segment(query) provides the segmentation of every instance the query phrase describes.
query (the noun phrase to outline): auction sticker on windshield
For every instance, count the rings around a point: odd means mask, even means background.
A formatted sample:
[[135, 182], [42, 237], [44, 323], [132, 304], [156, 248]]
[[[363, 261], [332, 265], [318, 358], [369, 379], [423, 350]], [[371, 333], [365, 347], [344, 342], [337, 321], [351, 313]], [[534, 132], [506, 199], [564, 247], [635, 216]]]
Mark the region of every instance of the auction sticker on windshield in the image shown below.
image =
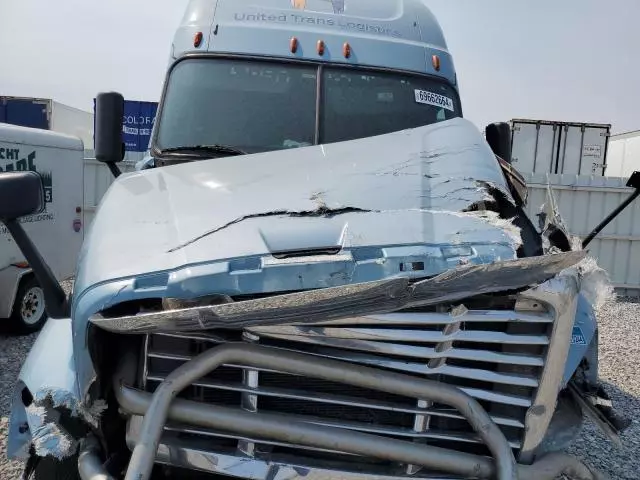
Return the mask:
[[417, 103], [421, 103], [444, 108], [453, 112], [455, 110], [453, 101], [451, 98], [428, 91], [415, 89], [415, 99]]

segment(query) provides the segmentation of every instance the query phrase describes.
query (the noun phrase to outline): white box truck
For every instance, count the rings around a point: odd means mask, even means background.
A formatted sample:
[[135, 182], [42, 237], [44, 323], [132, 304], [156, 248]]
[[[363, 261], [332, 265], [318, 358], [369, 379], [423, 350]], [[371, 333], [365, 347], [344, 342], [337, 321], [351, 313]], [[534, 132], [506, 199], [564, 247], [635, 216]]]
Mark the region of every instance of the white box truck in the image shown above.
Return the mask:
[[628, 178], [636, 171], [640, 170], [640, 130], [628, 132], [611, 136], [607, 160], [606, 176], [611, 177], [615, 177]]
[[[75, 270], [77, 258], [83, 239], [83, 170], [84, 152], [82, 140], [73, 137], [40, 129], [29, 128], [0, 123], [0, 172], [36, 170], [41, 176], [44, 184], [45, 208], [41, 213], [22, 218], [21, 223], [58, 280], [62, 280], [71, 277]], [[10, 319], [17, 331], [30, 332], [39, 330], [46, 321], [43, 291], [38, 284], [27, 262], [6, 227], [2, 226], [0, 230], [0, 319]]]
[[589, 175], [604, 175], [611, 125], [607, 124], [579, 123], [525, 119], [512, 119], [511, 123], [512, 135], [512, 164], [520, 173], [543, 173]]

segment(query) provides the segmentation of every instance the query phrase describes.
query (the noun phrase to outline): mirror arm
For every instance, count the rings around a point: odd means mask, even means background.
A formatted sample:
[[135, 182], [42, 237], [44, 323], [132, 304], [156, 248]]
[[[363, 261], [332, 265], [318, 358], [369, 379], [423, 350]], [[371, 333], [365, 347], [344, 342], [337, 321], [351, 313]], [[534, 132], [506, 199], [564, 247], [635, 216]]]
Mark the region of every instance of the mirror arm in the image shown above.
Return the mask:
[[618, 207], [602, 222], [595, 228], [583, 242], [582, 245], [583, 249], [587, 247], [596, 236], [605, 228], [624, 210], [640, 196], [640, 189], [636, 189], [636, 191], [624, 202]]
[[106, 163], [106, 164], [114, 178], [118, 178], [122, 173], [122, 172], [116, 164], [112, 162], [111, 162]]
[[583, 242], [582, 245], [583, 249], [590, 244], [593, 239], [623, 211], [640, 196], [640, 171], [637, 171], [632, 174], [627, 183], [627, 187], [635, 188], [635, 192], [625, 201], [618, 207], [602, 222], [595, 228]]
[[50, 318], [68, 318], [70, 314], [69, 304], [65, 293], [58, 281], [19, 222], [15, 219], [11, 220], [4, 220], [3, 222], [26, 259], [44, 293], [45, 301], [45, 308], [47, 313]]

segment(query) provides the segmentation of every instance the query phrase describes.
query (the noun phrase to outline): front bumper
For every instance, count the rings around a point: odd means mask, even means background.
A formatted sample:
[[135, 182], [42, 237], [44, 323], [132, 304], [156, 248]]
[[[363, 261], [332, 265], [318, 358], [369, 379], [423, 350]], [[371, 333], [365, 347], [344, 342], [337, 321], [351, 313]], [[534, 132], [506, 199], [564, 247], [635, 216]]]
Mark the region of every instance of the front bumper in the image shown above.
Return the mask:
[[[149, 478], [155, 462], [165, 463], [255, 480], [310, 478], [334, 478], [359, 479], [366, 475], [356, 472], [333, 471], [329, 469], [219, 455], [180, 446], [162, 444], [161, 439], [165, 422], [169, 420], [228, 431], [252, 437], [276, 440], [311, 447], [373, 457], [422, 466], [446, 473], [440, 476], [414, 477], [447, 480], [455, 478], [513, 480], [552, 480], [565, 473], [578, 480], [606, 479], [571, 457], [555, 454], [532, 465], [517, 465], [507, 440], [486, 412], [475, 400], [457, 388], [430, 381], [336, 361], [318, 362], [311, 356], [258, 346], [239, 344], [228, 344], [207, 351], [173, 372], [160, 386], [153, 395], [131, 388], [124, 383], [130, 364], [125, 360], [114, 379], [116, 396], [122, 412], [132, 415], [144, 415], [142, 422], [134, 429], [137, 433], [132, 457], [126, 473], [126, 480], [145, 480]], [[293, 374], [310, 376], [362, 387], [423, 398], [452, 406], [466, 418], [491, 451], [494, 459], [389, 438], [288, 420], [285, 416], [261, 413], [253, 414], [231, 408], [206, 405], [186, 400], [176, 400], [176, 396], [192, 382], [219, 366], [234, 362], [275, 369]], [[367, 478], [389, 479], [402, 477], [379, 476], [366, 474]], [[96, 460], [89, 455], [85, 455], [86, 462]]]
[[[543, 473], [539, 462], [532, 466], [516, 465], [512, 445], [478, 401], [458, 386], [351, 362], [319, 357], [305, 352], [241, 343], [224, 343], [196, 356], [180, 359], [186, 362], [160, 379], [154, 394], [133, 389], [131, 381], [125, 374], [134, 370], [135, 358], [125, 363], [115, 378], [115, 390], [121, 411], [129, 416], [129, 441], [133, 454], [126, 478], [147, 479], [155, 462], [250, 479], [315, 475], [325, 478], [373, 477], [378, 478], [405, 478], [410, 475], [416, 478], [551, 478], [569, 468], [576, 478], [594, 478], [584, 466], [564, 456], [549, 457]], [[279, 372], [422, 400], [426, 403], [448, 406], [470, 425], [478, 440], [489, 448], [486, 456], [377, 434], [371, 430], [351, 430], [340, 425], [322, 425], [305, 418], [294, 418], [286, 411], [266, 413], [176, 398], [181, 391], [225, 365], [239, 365], [243, 368]], [[544, 305], [549, 314], [545, 358], [524, 422], [525, 433], [518, 458], [524, 464], [530, 463], [545, 434], [554, 411], [570, 344], [579, 284], [576, 274], [567, 271], [517, 296], [532, 308]], [[335, 292], [324, 291], [329, 298], [319, 298], [317, 292], [299, 294], [286, 303], [287, 296], [220, 307], [195, 308], [111, 319], [96, 317], [91, 320], [98, 326], [113, 331], [150, 333], [194, 328], [184, 321], [196, 316], [201, 329], [214, 329], [221, 324], [251, 330], [265, 323], [277, 330], [288, 324], [303, 321], [317, 324], [320, 319], [309, 319], [306, 315], [326, 317], [329, 299], [335, 301]], [[181, 424], [180, 432], [207, 433], [218, 432], [251, 444], [274, 442], [337, 455], [327, 461], [312, 463], [242, 452], [242, 448], [229, 452], [203, 444], [181, 442], [180, 436], [165, 435], [172, 424]], [[345, 454], [419, 468], [415, 471], [386, 471], [379, 474], [373, 469], [343, 469], [334, 460]], [[482, 271], [482, 280], [496, 276], [488, 290], [495, 292], [504, 291], [505, 274], [512, 281], [524, 282], [521, 276], [524, 269], [516, 261], [509, 271], [494, 265], [491, 272]], [[434, 303], [427, 293], [430, 281], [411, 287], [411, 295], [403, 303]], [[361, 294], [354, 305], [360, 315], [370, 314], [370, 303], [380, 298], [362, 300]], [[446, 329], [431, 355], [440, 354], [444, 343], [452, 354], [450, 332]], [[446, 297], [450, 301], [460, 301], [472, 294], [471, 284]], [[340, 311], [334, 319], [351, 317], [354, 313], [350, 307], [347, 313]], [[527, 316], [516, 312], [509, 321], [522, 322]], [[498, 334], [485, 341], [515, 340]], [[454, 280], [470, 283], [467, 275]], [[394, 294], [390, 296], [396, 310], [398, 301]], [[466, 332], [477, 343], [477, 334]], [[284, 316], [276, 323], [277, 313]]]

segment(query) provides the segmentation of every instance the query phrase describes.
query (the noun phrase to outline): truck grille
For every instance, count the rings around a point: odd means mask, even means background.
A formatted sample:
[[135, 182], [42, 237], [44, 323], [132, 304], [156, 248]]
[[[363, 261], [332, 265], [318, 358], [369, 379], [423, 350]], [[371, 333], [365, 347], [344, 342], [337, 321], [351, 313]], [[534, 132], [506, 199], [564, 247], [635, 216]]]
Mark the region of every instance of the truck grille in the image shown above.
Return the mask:
[[[314, 355], [367, 365], [439, 381], [459, 387], [481, 403], [504, 433], [517, 455], [523, 441], [525, 416], [535, 396], [544, 365], [554, 319], [553, 315], [536, 303], [522, 310], [473, 310], [460, 309], [456, 312], [413, 311], [343, 320], [310, 326], [298, 325], [254, 328], [243, 332], [219, 330], [192, 334], [153, 334], [145, 337], [142, 387], [151, 393], [169, 373], [186, 361], [214, 346], [231, 341], [251, 342]], [[240, 407], [250, 412], [276, 412], [311, 423], [366, 432], [479, 454], [489, 454], [464, 418], [450, 407], [421, 400], [266, 370], [245, 368], [241, 365], [226, 365], [203, 378], [182, 393], [179, 397], [206, 403]], [[227, 433], [168, 423], [166, 430], [186, 440], [207, 441], [208, 449], [233, 449], [244, 455], [279, 454], [313, 458], [329, 455], [335, 461], [337, 452], [327, 452], [259, 439], [243, 438]], [[343, 461], [369, 464], [375, 460], [346, 455], [338, 457]], [[413, 472], [413, 466], [393, 465], [394, 471]]]

